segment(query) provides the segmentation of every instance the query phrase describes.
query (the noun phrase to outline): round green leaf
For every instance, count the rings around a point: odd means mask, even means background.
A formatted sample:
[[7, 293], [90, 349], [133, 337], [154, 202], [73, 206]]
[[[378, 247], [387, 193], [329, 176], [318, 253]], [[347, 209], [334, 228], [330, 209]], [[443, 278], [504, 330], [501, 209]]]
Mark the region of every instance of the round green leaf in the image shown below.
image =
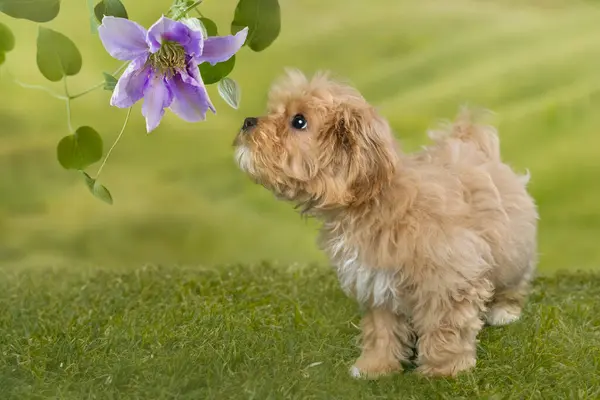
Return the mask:
[[1, 51], [0, 52], [0, 64], [1, 66], [4, 62], [6, 58], [5, 53]]
[[46, 28], [40, 26], [37, 41], [37, 64], [40, 71], [49, 81], [58, 81], [67, 76], [75, 75], [81, 70], [82, 62], [81, 54], [75, 45], [69, 38], [62, 34], [53, 30]]
[[107, 188], [99, 183], [96, 179], [91, 178], [86, 172], [82, 171], [86, 185], [90, 191], [94, 196], [107, 203], [113, 205], [113, 199], [111, 194]]
[[225, 78], [218, 82], [218, 92], [225, 102], [233, 108], [238, 109], [241, 98], [241, 91], [239, 86], [236, 81], [230, 78]]
[[15, 39], [13, 34], [11, 30], [5, 25], [0, 22], [0, 52], [7, 52], [11, 51], [14, 47], [15, 43]]
[[126, 10], [123, 4], [120, 0], [102, 0], [96, 5], [94, 9], [94, 13], [98, 21], [102, 22], [102, 20], [105, 15], [108, 16], [118, 17], [128, 19], [128, 15]]
[[231, 27], [231, 32], [234, 34], [248, 26], [249, 31], [246, 43], [252, 51], [259, 52], [269, 47], [278, 36], [280, 32], [281, 19], [280, 14], [280, 8], [278, 0], [240, 0], [237, 5]]
[[0, 0], [0, 11], [14, 18], [21, 19], [26, 19], [32, 21], [41, 23], [50, 21], [58, 15], [60, 8], [60, 0]]
[[229, 60], [219, 63], [215, 64], [214, 66], [206, 62], [199, 65], [200, 73], [202, 77], [203, 82], [207, 85], [213, 84], [218, 82], [222, 79], [230, 74], [234, 68], [235, 64], [235, 54]]
[[218, 34], [218, 30], [217, 26], [215, 22], [208, 18], [200, 18], [201, 23], [203, 24], [207, 32], [208, 36], [217, 36]]
[[102, 158], [103, 150], [103, 141], [99, 134], [92, 128], [87, 126], [84, 126], [77, 129], [75, 133], [64, 137], [59, 143], [57, 147], [57, 154], [58, 160], [63, 168], [68, 169], [82, 170], [92, 164], [98, 161]]

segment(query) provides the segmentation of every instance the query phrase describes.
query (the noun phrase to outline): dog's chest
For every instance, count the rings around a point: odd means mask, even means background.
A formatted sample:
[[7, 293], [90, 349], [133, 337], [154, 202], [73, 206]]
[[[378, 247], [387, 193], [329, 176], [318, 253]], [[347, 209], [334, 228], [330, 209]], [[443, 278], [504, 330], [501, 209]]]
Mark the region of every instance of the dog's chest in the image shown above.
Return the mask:
[[374, 268], [363, 263], [360, 254], [360, 248], [352, 246], [343, 236], [339, 236], [330, 241], [331, 245], [327, 250], [336, 269], [341, 288], [347, 295], [356, 299], [361, 305], [369, 307], [384, 307], [399, 313], [409, 314], [408, 299], [402, 287], [403, 280], [400, 272], [396, 271]]

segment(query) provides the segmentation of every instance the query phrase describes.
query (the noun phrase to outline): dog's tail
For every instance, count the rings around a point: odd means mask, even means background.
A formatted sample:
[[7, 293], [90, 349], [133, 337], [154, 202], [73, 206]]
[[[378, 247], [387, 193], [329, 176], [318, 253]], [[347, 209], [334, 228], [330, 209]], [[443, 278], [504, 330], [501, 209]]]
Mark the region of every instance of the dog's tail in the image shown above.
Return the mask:
[[477, 123], [476, 121], [482, 112], [476, 112], [470, 109], [463, 107], [454, 122], [446, 125], [443, 129], [429, 132], [429, 137], [435, 141], [439, 142], [452, 138], [473, 143], [491, 160], [500, 160], [500, 148], [498, 134], [494, 127]]

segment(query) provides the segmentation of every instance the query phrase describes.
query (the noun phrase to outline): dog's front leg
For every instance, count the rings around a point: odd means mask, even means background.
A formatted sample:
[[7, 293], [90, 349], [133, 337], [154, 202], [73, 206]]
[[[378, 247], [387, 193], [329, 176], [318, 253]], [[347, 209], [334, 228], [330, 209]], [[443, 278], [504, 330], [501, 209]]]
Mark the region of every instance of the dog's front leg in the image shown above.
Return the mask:
[[362, 353], [350, 371], [353, 377], [375, 378], [379, 376], [402, 370], [401, 361], [408, 361], [413, 353], [414, 335], [406, 317], [383, 308], [373, 308], [368, 310], [361, 321], [362, 329]]

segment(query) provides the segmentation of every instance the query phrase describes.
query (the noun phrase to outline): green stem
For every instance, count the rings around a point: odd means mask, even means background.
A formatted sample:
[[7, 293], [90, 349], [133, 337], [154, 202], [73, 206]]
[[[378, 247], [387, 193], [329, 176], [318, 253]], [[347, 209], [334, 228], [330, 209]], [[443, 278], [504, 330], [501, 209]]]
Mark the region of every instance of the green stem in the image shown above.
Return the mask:
[[71, 119], [71, 104], [70, 102], [71, 98], [69, 94], [67, 82], [67, 76], [65, 75], [63, 79], [65, 95], [66, 96], [65, 103], [66, 101], [67, 117], [67, 121], [69, 132], [72, 133], [73, 129]]
[[105, 82], [101, 82], [92, 87], [85, 90], [79, 93], [69, 96], [70, 100], [74, 100], [75, 99], [91, 92], [103, 86]]
[[178, 20], [188, 13], [190, 11], [195, 8], [202, 3], [203, 0], [198, 0], [188, 7], [183, 11], [173, 18], [174, 20]]
[[[72, 100], [87, 94], [99, 88], [103, 87], [103, 86], [105, 82], [103, 81], [94, 86], [74, 95], [71, 95], [70, 98]], [[113, 74], [113, 76], [116, 75], [130, 63], [126, 62], [121, 65]]]
[[[104, 85], [104, 81], [97, 84], [92, 87], [85, 90], [79, 93], [72, 95], [68, 95], [68, 97], [58, 94], [46, 87], [39, 85], [34, 85], [28, 84], [21, 82], [13, 77], [8, 71], [7, 75], [11, 76], [13, 81], [18, 85], [24, 88], [39, 90], [45, 91], [53, 97], [65, 101], [68, 99], [73, 100], [80, 97], [85, 95], [103, 86]], [[118, 67], [112, 75], [114, 76], [121, 72], [130, 62], [125, 62]]]
[[13, 79], [16, 84], [24, 88], [39, 90], [40, 90], [44, 91], [48, 93], [53, 97], [61, 100], [65, 100], [68, 99], [64, 96], [60, 95], [56, 93], [50, 89], [43, 86], [27, 84], [19, 81], [15, 79]]
[[99, 168], [95, 179], [98, 179], [107, 161], [116, 145], [120, 140], [123, 134], [128, 123], [131, 111], [131, 107], [129, 107], [127, 113], [126, 118], [119, 134], [109, 150], [100, 167]]
[[120, 65], [117, 69], [113, 74], [113, 76], [117, 75], [119, 73], [128, 66], [130, 62], [129, 61]]

